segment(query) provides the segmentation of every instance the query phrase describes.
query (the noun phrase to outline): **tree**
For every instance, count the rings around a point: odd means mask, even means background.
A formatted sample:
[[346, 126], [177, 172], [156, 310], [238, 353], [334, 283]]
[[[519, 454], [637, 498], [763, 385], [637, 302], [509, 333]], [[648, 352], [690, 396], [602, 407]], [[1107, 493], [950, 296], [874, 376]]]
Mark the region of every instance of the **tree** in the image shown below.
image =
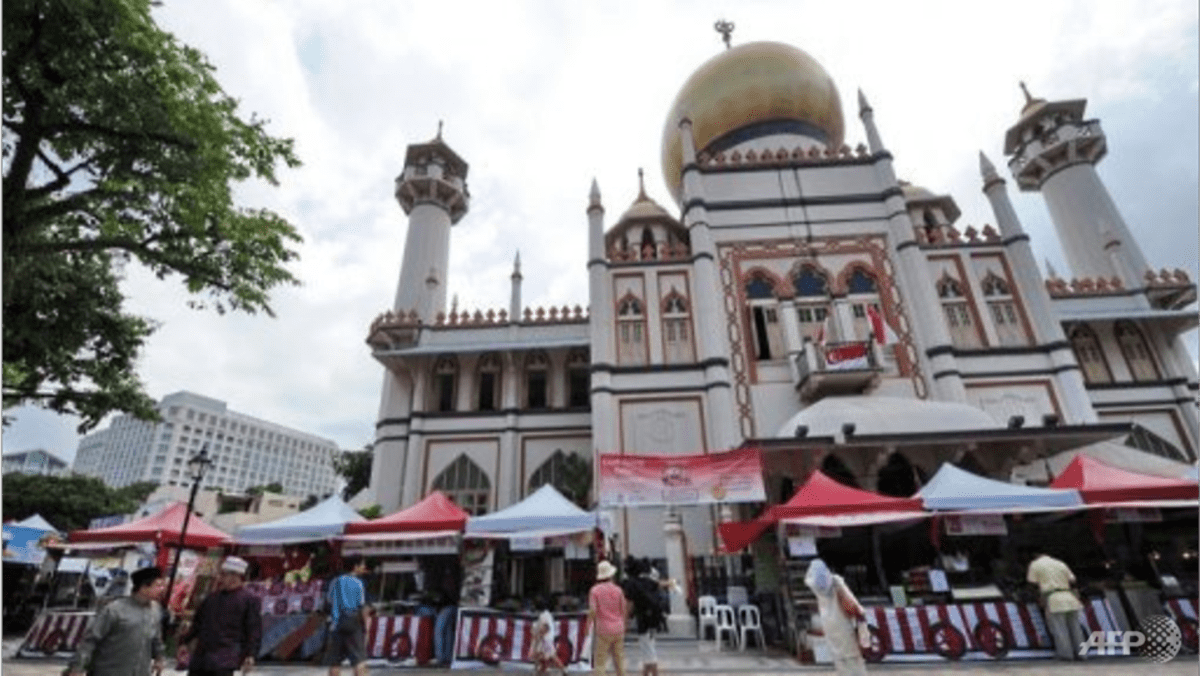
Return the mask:
[[267, 296], [274, 287], [299, 283], [283, 265], [299, 256], [292, 248], [301, 240], [295, 229], [271, 210], [235, 207], [231, 188], [240, 181], [261, 180], [276, 185], [276, 165], [299, 166], [291, 140], [270, 137], [261, 118], [237, 116], [237, 102], [223, 91], [204, 55], [156, 26], [150, 11], [151, 0], [98, 0], [87, 2], [13, 0], [3, 4], [3, 407], [30, 403], [82, 417], [81, 432], [96, 426], [108, 412], [123, 411], [143, 419], [158, 419], [154, 405], [134, 371], [138, 353], [156, 326], [150, 319], [126, 313], [119, 283], [125, 263], [136, 261], [161, 279], [178, 274], [193, 297], [191, 307], [273, 314]]
[[346, 480], [347, 484], [342, 493], [342, 500], [348, 500], [365, 488], [369, 486], [373, 459], [373, 444], [366, 444], [362, 451], [345, 451], [335, 455], [333, 459], [333, 465], [336, 472]]
[[252, 495], [256, 496], [267, 492], [280, 494], [283, 493], [283, 487], [281, 483], [276, 481], [269, 484], [263, 485], [257, 485], [248, 487], [243, 491], [247, 495]]
[[3, 476], [2, 510], [5, 519], [21, 520], [38, 513], [56, 527], [67, 531], [84, 528], [95, 518], [119, 514], [127, 514], [136, 510], [143, 499], [136, 499], [137, 490], [130, 491], [136, 484], [120, 489], [111, 489], [98, 478], [75, 475], [65, 477], [11, 473]]

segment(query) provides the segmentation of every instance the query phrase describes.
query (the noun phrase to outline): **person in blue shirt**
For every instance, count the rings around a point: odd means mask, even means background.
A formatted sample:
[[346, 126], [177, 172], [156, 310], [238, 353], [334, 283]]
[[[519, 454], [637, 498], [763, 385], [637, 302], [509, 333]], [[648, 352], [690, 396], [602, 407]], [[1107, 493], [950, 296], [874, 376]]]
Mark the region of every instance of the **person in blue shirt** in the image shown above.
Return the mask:
[[352, 557], [343, 561], [343, 573], [330, 583], [326, 598], [330, 612], [329, 636], [324, 665], [329, 667], [329, 676], [339, 676], [341, 663], [348, 658], [356, 676], [367, 676], [365, 632], [369, 619], [369, 610], [366, 604], [365, 589], [360, 578], [367, 570], [365, 562], [361, 557]]

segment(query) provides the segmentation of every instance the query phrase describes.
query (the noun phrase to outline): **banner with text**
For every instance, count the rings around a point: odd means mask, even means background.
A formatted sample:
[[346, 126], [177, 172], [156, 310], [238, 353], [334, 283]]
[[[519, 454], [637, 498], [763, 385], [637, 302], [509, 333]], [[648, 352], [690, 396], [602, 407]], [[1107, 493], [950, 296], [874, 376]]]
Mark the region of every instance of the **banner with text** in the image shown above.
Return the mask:
[[726, 502], [746, 502], [765, 501], [761, 457], [758, 449], [742, 449], [729, 452], [687, 456], [617, 455], [600, 455], [600, 507], [710, 504]]

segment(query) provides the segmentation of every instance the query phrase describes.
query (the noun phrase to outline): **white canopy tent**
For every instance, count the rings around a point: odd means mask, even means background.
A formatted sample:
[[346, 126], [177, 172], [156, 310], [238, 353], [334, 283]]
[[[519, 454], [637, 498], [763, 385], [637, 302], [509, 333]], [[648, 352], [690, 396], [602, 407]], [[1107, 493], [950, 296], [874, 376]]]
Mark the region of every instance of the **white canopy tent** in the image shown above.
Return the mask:
[[287, 544], [321, 540], [342, 536], [346, 522], [361, 522], [366, 520], [338, 496], [333, 495], [309, 509], [277, 520], [243, 527], [235, 533], [234, 540], [237, 544]]
[[982, 477], [945, 462], [916, 495], [928, 510], [943, 511], [1028, 511], [1083, 508], [1083, 501], [1078, 491], [1073, 489], [1053, 489], [1025, 486]]
[[610, 521], [606, 513], [585, 511], [567, 499], [550, 484], [546, 484], [523, 500], [497, 512], [477, 517], [472, 517], [467, 520], [464, 536], [485, 538], [534, 537], [550, 537], [588, 531], [598, 527], [605, 531], [611, 530]]

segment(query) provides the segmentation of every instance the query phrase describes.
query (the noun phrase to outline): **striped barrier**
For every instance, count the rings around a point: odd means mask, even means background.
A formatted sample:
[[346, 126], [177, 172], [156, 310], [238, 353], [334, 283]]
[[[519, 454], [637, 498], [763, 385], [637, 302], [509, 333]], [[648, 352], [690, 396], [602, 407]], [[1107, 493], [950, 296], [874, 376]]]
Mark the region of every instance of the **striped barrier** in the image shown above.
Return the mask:
[[19, 657], [50, 656], [70, 656], [75, 650], [95, 613], [91, 611], [43, 611], [35, 621], [27, 633], [25, 639], [18, 651]]
[[434, 616], [406, 613], [372, 617], [366, 633], [366, 646], [368, 659], [383, 660], [392, 665], [407, 666], [423, 666], [434, 660]]
[[[536, 618], [536, 614], [498, 612], [485, 609], [460, 609], [451, 669], [491, 667], [504, 664], [534, 665], [529, 656], [532, 639], [532, 626]], [[584, 654], [586, 613], [564, 613], [553, 615], [556, 625], [556, 647], [560, 660], [569, 668], [573, 665], [592, 662], [590, 656]]]
[[325, 583], [321, 580], [313, 580], [294, 584], [254, 582], [245, 584], [245, 589], [260, 599], [263, 615], [284, 615], [302, 613], [306, 614], [320, 610], [324, 604], [323, 587]]
[[1196, 598], [1165, 598], [1163, 605], [1179, 627], [1181, 631], [1184, 649], [1194, 654], [1200, 651], [1200, 631], [1198, 631], [1198, 617], [1197, 608], [1200, 604]]
[[965, 659], [972, 660], [1045, 657], [1049, 655], [1053, 645], [1040, 609], [1032, 603], [1022, 605], [1014, 602], [993, 601], [956, 604], [940, 604], [901, 608], [885, 607], [871, 607], [866, 609], [873, 642], [872, 647], [864, 652], [869, 661], [925, 661], [945, 659], [954, 660]]

